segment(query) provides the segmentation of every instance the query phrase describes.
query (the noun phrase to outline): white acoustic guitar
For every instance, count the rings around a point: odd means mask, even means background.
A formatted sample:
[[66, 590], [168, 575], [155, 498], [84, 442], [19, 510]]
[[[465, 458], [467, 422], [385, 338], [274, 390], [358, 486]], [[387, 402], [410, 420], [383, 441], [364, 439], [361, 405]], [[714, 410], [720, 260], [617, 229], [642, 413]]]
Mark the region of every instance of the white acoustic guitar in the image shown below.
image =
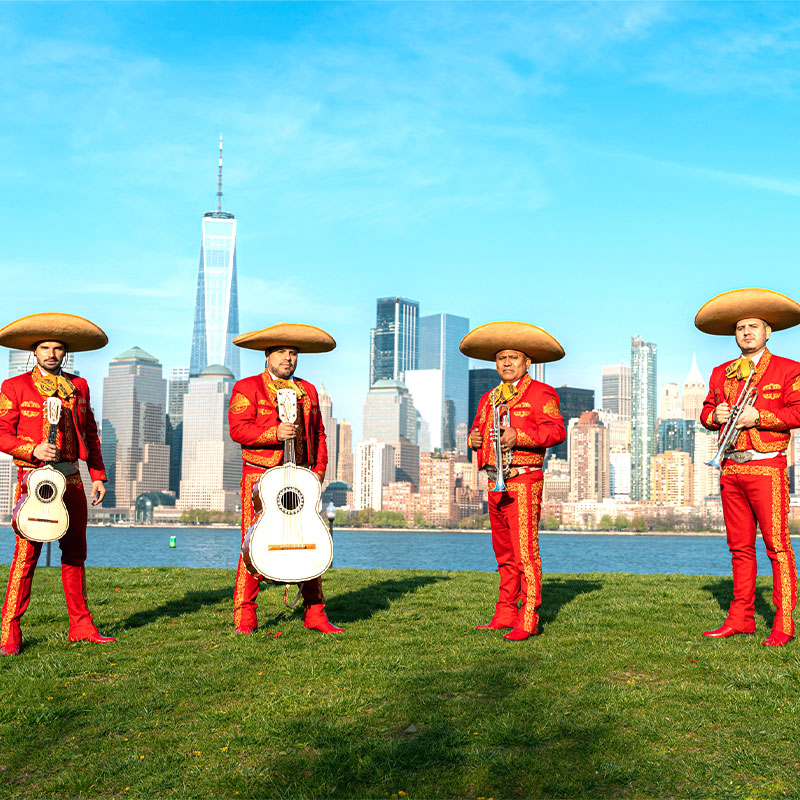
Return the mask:
[[[320, 481], [312, 470], [296, 465], [294, 438], [284, 441], [284, 464], [266, 471], [253, 487], [253, 503], [257, 516], [248, 530], [242, 545], [242, 559], [248, 571], [260, 580], [278, 584], [299, 583], [313, 579], [323, 574], [332, 563], [333, 545], [329, 531], [319, 512], [321, 493]], [[279, 389], [276, 398], [280, 421], [295, 424], [297, 418], [297, 395], [293, 389]]]
[[[66, 479], [63, 473], [57, 470], [50, 463], [28, 472], [23, 479], [21, 495], [12, 513], [12, 528], [18, 535], [32, 542], [52, 542], [61, 538], [66, 532], [69, 526], [69, 515], [63, 499], [66, 489]], [[49, 424], [47, 443], [57, 445], [57, 434], [62, 408], [61, 400], [56, 396], [45, 399], [45, 416]]]

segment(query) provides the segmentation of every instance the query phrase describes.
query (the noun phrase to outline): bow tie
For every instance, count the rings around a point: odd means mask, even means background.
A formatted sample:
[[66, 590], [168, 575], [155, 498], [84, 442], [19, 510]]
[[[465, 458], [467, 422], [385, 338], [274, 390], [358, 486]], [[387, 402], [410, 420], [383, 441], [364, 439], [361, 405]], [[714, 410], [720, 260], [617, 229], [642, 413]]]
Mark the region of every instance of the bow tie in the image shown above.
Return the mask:
[[297, 384], [291, 380], [279, 379], [276, 378], [268, 384], [268, 388], [276, 392], [281, 389], [286, 389], [288, 388], [294, 390], [298, 397], [302, 397], [305, 395], [305, 391]]
[[742, 355], [740, 358], [732, 362], [726, 369], [726, 379], [732, 379], [743, 380], [749, 377], [751, 373], [755, 372], [756, 366], [753, 361]]
[[75, 392], [75, 387], [71, 382], [62, 376], [44, 375], [38, 374], [35, 370], [32, 377], [35, 384], [40, 393], [45, 396], [53, 396], [57, 394], [63, 400], [69, 400]]
[[493, 390], [493, 395], [496, 403], [501, 402], [506, 402], [517, 394], [517, 388], [512, 384], [502, 383]]

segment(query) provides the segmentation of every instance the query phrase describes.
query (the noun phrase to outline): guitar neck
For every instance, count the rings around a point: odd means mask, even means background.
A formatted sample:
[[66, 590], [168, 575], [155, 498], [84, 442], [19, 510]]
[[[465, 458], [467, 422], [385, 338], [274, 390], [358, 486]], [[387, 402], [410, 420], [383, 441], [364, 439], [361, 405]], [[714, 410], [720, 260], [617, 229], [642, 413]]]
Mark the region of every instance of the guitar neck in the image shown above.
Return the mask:
[[284, 441], [284, 453], [283, 464], [295, 464], [296, 460], [295, 439], [288, 439]]
[[57, 445], [58, 424], [49, 423], [48, 439], [47, 440], [48, 444]]

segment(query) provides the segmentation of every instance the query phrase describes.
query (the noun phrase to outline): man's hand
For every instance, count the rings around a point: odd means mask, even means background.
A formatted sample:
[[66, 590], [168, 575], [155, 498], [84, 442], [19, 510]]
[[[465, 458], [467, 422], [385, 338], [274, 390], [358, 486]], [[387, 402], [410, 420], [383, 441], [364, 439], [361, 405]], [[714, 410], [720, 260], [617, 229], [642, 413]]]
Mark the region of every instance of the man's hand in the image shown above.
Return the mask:
[[481, 431], [476, 428], [470, 432], [469, 437], [469, 442], [472, 448], [473, 449], [477, 450], [481, 448], [483, 444], [483, 436]]
[[725, 401], [716, 407], [713, 416], [715, 423], [719, 425], [724, 425], [730, 416], [730, 407]]
[[277, 428], [277, 437], [278, 441], [284, 441], [295, 438], [297, 434], [297, 428], [293, 423], [280, 422]]
[[92, 506], [96, 506], [101, 503], [106, 493], [105, 485], [103, 481], [98, 480], [92, 482], [91, 502]]
[[735, 428], [740, 430], [752, 428], [757, 425], [759, 413], [753, 406], [746, 406], [742, 411], [736, 423]]
[[511, 427], [501, 427], [502, 434], [500, 440], [501, 447], [502, 451], [507, 452], [513, 449], [517, 441], [517, 433], [515, 428]]
[[38, 459], [45, 462], [54, 462], [58, 460], [59, 456], [59, 451], [56, 445], [50, 444], [46, 442], [42, 442], [33, 449], [33, 456]]

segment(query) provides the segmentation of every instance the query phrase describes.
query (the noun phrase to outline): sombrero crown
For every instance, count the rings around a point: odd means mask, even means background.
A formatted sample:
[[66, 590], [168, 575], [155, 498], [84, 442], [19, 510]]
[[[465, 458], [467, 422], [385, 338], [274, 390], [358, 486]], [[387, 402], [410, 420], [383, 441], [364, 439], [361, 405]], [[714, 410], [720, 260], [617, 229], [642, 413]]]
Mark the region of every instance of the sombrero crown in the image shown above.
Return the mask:
[[320, 328], [306, 324], [281, 322], [264, 329], [241, 334], [233, 339], [233, 343], [239, 347], [256, 350], [264, 350], [276, 347], [295, 347], [299, 353], [319, 353], [331, 351], [336, 347], [336, 343], [332, 336]]
[[518, 350], [526, 354], [533, 362], [540, 363], [555, 361], [564, 357], [565, 351], [558, 341], [543, 329], [528, 323], [513, 321], [499, 321], [482, 325], [469, 332], [462, 340], [459, 347], [464, 355], [481, 360], [494, 361], [497, 352], [506, 349]]
[[108, 342], [108, 338], [104, 331], [96, 325], [83, 317], [59, 312], [46, 312], [29, 315], [8, 324], [0, 330], [0, 345], [19, 350], [29, 350], [37, 343], [43, 341], [59, 341], [65, 343], [70, 351], [88, 351], [103, 348]]
[[775, 291], [761, 288], [744, 288], [726, 292], [714, 297], [704, 304], [696, 314], [695, 325], [701, 331], [714, 335], [733, 335], [740, 320], [748, 318], [759, 318], [768, 323], [773, 330], [782, 330], [800, 324], [800, 304], [787, 296]]

